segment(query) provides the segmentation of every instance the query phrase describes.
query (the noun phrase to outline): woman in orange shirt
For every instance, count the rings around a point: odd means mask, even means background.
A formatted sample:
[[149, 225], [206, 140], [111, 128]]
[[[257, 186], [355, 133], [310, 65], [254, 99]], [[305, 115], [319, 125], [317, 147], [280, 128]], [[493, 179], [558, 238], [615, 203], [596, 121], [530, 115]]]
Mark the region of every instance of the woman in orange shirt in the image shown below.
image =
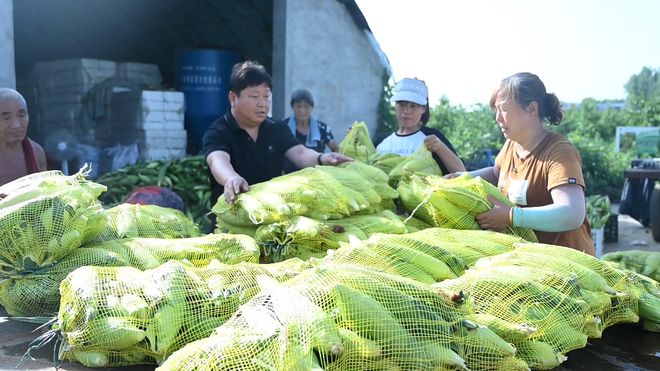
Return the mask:
[[507, 140], [495, 160], [494, 166], [470, 172], [474, 176], [480, 176], [494, 184], [514, 203], [515, 207], [508, 207], [493, 199], [493, 209], [476, 216], [482, 229], [502, 230], [510, 225], [534, 229], [539, 242], [570, 247], [595, 256], [589, 223], [586, 217], [585, 186], [580, 155], [575, 146], [563, 136], [546, 129], [545, 122], [556, 125], [562, 121], [563, 113], [558, 98], [553, 94], [547, 93], [545, 86], [538, 76], [530, 73], [518, 73], [504, 79], [491, 97], [490, 106], [496, 113], [496, 120]]

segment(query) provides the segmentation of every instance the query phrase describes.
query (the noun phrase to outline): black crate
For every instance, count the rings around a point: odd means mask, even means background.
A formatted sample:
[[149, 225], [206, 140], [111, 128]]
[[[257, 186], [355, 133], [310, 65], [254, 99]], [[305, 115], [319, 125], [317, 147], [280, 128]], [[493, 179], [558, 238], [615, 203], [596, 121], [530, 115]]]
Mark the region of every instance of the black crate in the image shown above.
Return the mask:
[[613, 213], [608, 220], [604, 227], [604, 242], [608, 243], [611, 242], [618, 242], [618, 214]]

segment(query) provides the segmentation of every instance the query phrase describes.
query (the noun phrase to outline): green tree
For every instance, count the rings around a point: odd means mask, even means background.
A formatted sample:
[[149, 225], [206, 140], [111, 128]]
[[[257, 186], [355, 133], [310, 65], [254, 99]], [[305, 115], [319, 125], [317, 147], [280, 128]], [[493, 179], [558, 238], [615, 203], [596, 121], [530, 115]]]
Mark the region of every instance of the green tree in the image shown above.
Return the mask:
[[476, 105], [468, 111], [461, 106], [452, 106], [447, 98], [443, 96], [438, 104], [432, 108], [428, 126], [438, 129], [446, 136], [455, 148], [458, 154], [468, 165], [482, 159], [484, 155], [484, 150], [493, 150], [498, 151], [504, 143], [504, 138], [494, 118], [494, 114], [487, 105]]
[[395, 110], [391, 102], [393, 86], [391, 78], [386, 68], [384, 70], [382, 78], [383, 84], [383, 90], [381, 93], [381, 98], [378, 105], [378, 122], [377, 129], [375, 134], [374, 143], [378, 143], [388, 135], [397, 130], [397, 124]]
[[635, 112], [634, 117], [638, 122], [632, 126], [660, 126], [660, 70], [653, 70], [645, 66], [640, 73], [632, 76], [625, 85], [628, 95], [627, 103], [629, 108]]

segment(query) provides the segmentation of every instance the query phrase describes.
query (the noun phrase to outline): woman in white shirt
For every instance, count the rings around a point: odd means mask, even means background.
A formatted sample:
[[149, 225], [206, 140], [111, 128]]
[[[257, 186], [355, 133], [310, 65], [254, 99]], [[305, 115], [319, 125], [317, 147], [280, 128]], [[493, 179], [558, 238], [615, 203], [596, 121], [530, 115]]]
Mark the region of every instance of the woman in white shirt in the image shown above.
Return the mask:
[[466, 170], [462, 161], [457, 155], [455, 150], [449, 141], [440, 131], [425, 126], [429, 118], [428, 90], [423, 80], [404, 78], [395, 85], [393, 92], [392, 100], [395, 104], [398, 129], [379, 144], [376, 149], [378, 153], [393, 153], [403, 156], [409, 156], [423, 145], [430, 151], [444, 174]]

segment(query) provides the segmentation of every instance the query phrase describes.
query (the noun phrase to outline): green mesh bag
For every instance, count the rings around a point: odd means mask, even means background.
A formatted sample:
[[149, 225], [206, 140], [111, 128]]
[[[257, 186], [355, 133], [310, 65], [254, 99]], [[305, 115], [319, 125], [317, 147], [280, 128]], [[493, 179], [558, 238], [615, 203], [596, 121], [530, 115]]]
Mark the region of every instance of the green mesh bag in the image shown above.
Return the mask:
[[251, 186], [250, 191], [239, 194], [233, 205], [228, 204], [221, 196], [212, 210], [225, 228], [233, 226], [250, 228], [282, 221], [297, 216], [304, 216], [318, 220], [337, 219], [356, 214], [371, 214], [384, 210], [394, 209], [393, 199], [399, 195], [394, 189], [384, 184], [377, 185], [375, 181], [367, 178], [369, 173], [377, 173], [377, 169], [366, 170], [367, 164], [341, 167], [321, 166], [307, 168]]
[[[426, 180], [435, 187], [438, 193], [439, 193], [463, 210], [468, 211], [474, 215], [490, 210], [493, 205], [487, 198], [490, 195], [507, 206], [514, 206], [514, 204], [494, 185], [480, 177], [471, 177], [467, 172], [460, 176], [452, 179], [446, 179], [438, 177], [428, 177]], [[531, 229], [512, 226], [507, 228], [507, 233], [520, 236], [526, 240], [532, 242], [536, 242], [537, 238]]]
[[382, 200], [378, 193], [373, 189], [373, 183], [368, 180], [357, 172], [349, 169], [332, 166], [318, 166], [314, 169], [326, 173], [341, 183], [341, 185], [359, 193], [365, 198], [368, 204], [372, 205], [379, 204]]
[[350, 237], [362, 240], [377, 232], [400, 233], [406, 233], [406, 228], [397, 216], [390, 211], [383, 211], [373, 215], [358, 215], [335, 220], [320, 221], [305, 217], [296, 217], [276, 223], [260, 227], [256, 232], [255, 239], [261, 250], [266, 261], [281, 261], [292, 257], [296, 257], [306, 260], [311, 257], [320, 258], [325, 256], [327, 249], [339, 249], [339, 242], [348, 242]]
[[220, 197], [212, 210], [221, 221], [237, 226], [252, 227], [256, 225], [269, 224], [300, 215], [321, 219], [339, 218], [349, 215], [353, 212], [364, 209], [370, 206], [361, 194], [342, 186], [340, 182], [326, 173], [313, 168], [306, 168], [299, 171], [284, 175], [259, 184], [251, 185], [250, 191], [239, 194], [233, 205], [227, 204], [224, 197]]
[[[470, 269], [462, 276], [453, 280], [447, 280], [434, 285], [447, 290], [460, 290], [473, 299], [475, 312], [489, 314], [506, 322], [516, 324], [523, 324], [536, 330], [526, 340], [534, 340], [548, 344], [553, 348], [552, 359], [559, 360], [557, 353], [564, 354], [571, 350], [586, 347], [587, 337], [585, 330], [588, 320], [595, 320], [589, 313], [589, 307], [585, 301], [565, 295], [562, 291], [535, 281], [514, 271], [482, 269]], [[540, 363], [524, 353], [519, 348], [519, 357], [529, 363]]]
[[89, 265], [113, 267], [111, 266], [129, 266], [126, 257], [111, 251], [95, 248], [80, 248], [73, 251], [59, 262], [35, 272], [22, 275], [16, 275], [0, 281], [0, 302], [10, 316], [51, 316], [57, 313], [60, 301], [59, 286], [62, 281], [69, 273], [82, 266]]
[[432, 153], [424, 146], [420, 146], [412, 155], [406, 157], [396, 166], [389, 172], [389, 184], [396, 186], [401, 179], [405, 179], [413, 175], [421, 176], [434, 175], [443, 175], [439, 166], [433, 157]]
[[307, 270], [280, 285], [267, 282], [261, 285], [262, 292], [240, 308], [236, 314], [206, 339], [189, 344], [172, 355], [158, 370], [203, 369], [213, 370], [246, 369], [294, 370], [324, 369], [329, 370], [407, 369], [421, 370], [440, 369], [469, 369], [465, 361], [455, 350], [472, 350], [477, 347], [496, 351], [500, 349], [493, 337], [479, 335], [455, 337], [453, 333], [461, 331], [466, 316], [470, 313], [463, 297], [398, 277], [350, 265], [329, 265]]
[[[413, 175], [408, 182], [401, 182], [398, 189], [403, 204], [407, 212], [435, 226], [456, 229], [481, 229], [475, 219], [477, 215], [491, 209], [493, 205], [487, 198], [490, 194], [506, 205], [514, 206], [496, 187], [479, 177], [473, 178], [466, 174], [453, 179], [446, 179], [436, 176], [429, 176], [422, 178]], [[530, 242], [537, 242], [536, 236], [531, 229], [518, 227], [507, 227], [506, 233], [519, 236]]]
[[405, 157], [399, 155], [394, 153], [377, 153], [370, 164], [388, 174], [396, 167], [405, 160]]
[[[567, 261], [573, 264], [577, 264], [602, 277], [609, 287], [606, 291], [616, 290], [615, 297], [611, 299], [611, 308], [605, 311], [601, 317], [603, 329], [617, 323], [636, 322], [641, 318], [651, 317], [660, 310], [660, 306], [656, 307], [658, 303], [655, 299], [660, 298], [660, 291], [657, 287], [657, 282], [647, 278], [643, 279], [632, 271], [620, 269], [613, 263], [604, 261], [570, 248], [559, 246], [537, 243], [518, 243], [514, 245], [519, 252], [535, 254], [551, 260]], [[639, 299], [642, 295], [646, 298], [650, 298], [648, 307]]]
[[454, 229], [469, 229], [476, 230], [480, 228], [473, 215], [465, 212], [444, 198], [436, 196], [434, 196], [434, 189], [427, 184], [421, 177], [413, 176], [406, 181], [399, 182], [397, 190], [400, 196], [400, 200], [406, 212], [413, 216], [418, 218], [433, 226]]
[[443, 249], [461, 258], [468, 266], [472, 266], [480, 257], [495, 255], [511, 251], [514, 243], [522, 241], [520, 237], [508, 235], [491, 231], [477, 230], [460, 230], [441, 228], [429, 228], [423, 230], [405, 235], [408, 238], [412, 240], [433, 245], [440, 249]]
[[400, 216], [406, 227], [408, 233], [409, 232], [416, 232], [424, 229], [431, 228], [432, 228], [432, 226], [424, 221], [418, 218], [410, 216]]
[[339, 152], [354, 159], [368, 164], [376, 154], [376, 150], [370, 137], [368, 129], [365, 122], [354, 122], [346, 136], [339, 145]]
[[254, 237], [259, 226], [255, 225], [247, 226], [239, 226], [225, 221], [221, 219], [217, 218], [216, 221], [216, 225], [214, 233], [221, 233], [242, 234]]
[[249, 262], [258, 263], [260, 254], [259, 249], [252, 237], [238, 234], [223, 234], [210, 234], [198, 237], [174, 239], [144, 238], [137, 238], [113, 240], [92, 246], [98, 248], [114, 252], [126, 257], [130, 266], [143, 270], [155, 268], [169, 260], [184, 260], [196, 266], [204, 266], [214, 259], [226, 264], [233, 264], [241, 262]]
[[388, 185], [388, 174], [381, 170], [373, 166], [357, 161], [351, 161], [338, 165], [339, 168], [344, 168], [350, 170], [368, 180], [373, 188], [382, 199], [394, 199], [398, 198], [398, 192], [393, 188]]
[[0, 282], [0, 303], [6, 308], [8, 313], [15, 316], [46, 316], [57, 312], [60, 300], [59, 285], [67, 274], [82, 266], [114, 267], [119, 266], [133, 267], [142, 270], [153, 269], [170, 260], [180, 260], [198, 267], [204, 267], [214, 260], [227, 264], [233, 264], [241, 262], [259, 262], [259, 251], [253, 239], [245, 235], [210, 234], [201, 237], [182, 239], [137, 238], [113, 240], [89, 247], [76, 249], [56, 264], [28, 274], [16, 275]]
[[200, 235], [199, 228], [179, 210], [152, 205], [129, 204], [125, 203], [116, 206], [106, 210], [106, 221], [105, 226], [98, 237], [89, 243], [95, 244], [115, 239], [139, 237], [168, 238], [182, 238], [195, 237]]
[[60, 360], [75, 360], [89, 367], [105, 367], [159, 363], [183, 345], [208, 336], [236, 312], [241, 304], [245, 303], [258, 293], [257, 277], [266, 276], [278, 281], [288, 280], [310, 266], [299, 260], [293, 259], [286, 262], [268, 265], [245, 263], [227, 265], [216, 262], [204, 268], [194, 268], [172, 260], [152, 270], [141, 271], [131, 267], [82, 267], [69, 274], [61, 284], [60, 290], [62, 298], [57, 320], [47, 337], [58, 333], [62, 338], [58, 353]]
[[85, 180], [83, 172], [69, 177], [57, 172], [47, 172], [46, 174], [34, 175], [19, 179], [1, 187], [0, 191], [4, 196], [0, 201], [0, 277], [35, 271], [55, 263], [86, 242], [96, 237], [104, 226], [104, 212], [97, 198], [106, 187]]
[[614, 262], [618, 263], [621, 268], [628, 269], [648, 277], [656, 281], [660, 280], [660, 252], [654, 251], [630, 250], [626, 250], [624, 251], [618, 251], [605, 254], [601, 257], [602, 260]]

